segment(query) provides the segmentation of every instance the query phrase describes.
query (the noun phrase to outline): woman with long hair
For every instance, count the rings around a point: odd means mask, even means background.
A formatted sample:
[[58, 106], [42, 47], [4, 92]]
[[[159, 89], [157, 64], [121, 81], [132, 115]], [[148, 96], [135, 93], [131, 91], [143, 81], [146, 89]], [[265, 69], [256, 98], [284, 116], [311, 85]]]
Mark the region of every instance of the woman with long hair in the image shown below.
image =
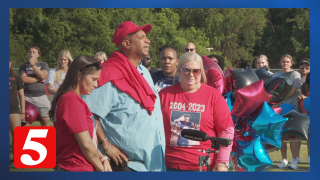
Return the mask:
[[57, 67], [49, 70], [49, 72], [46, 81], [47, 85], [47, 89], [48, 91], [51, 95], [50, 101], [52, 102], [53, 99], [59, 87], [62, 83], [64, 79], [69, 67], [73, 60], [71, 55], [69, 51], [68, 50], [64, 50], [59, 53], [57, 61]]
[[257, 57], [256, 62], [256, 69], [258, 69], [262, 67], [266, 66], [268, 73], [268, 74], [272, 75], [270, 74], [274, 74], [270, 71], [268, 59], [266, 55], [261, 55]]
[[[12, 137], [12, 151], [13, 153], [14, 145], [14, 131], [15, 127], [21, 126], [22, 121], [25, 117], [25, 103], [24, 90], [24, 86], [22, 81], [19, 75], [18, 75], [14, 72], [11, 59], [9, 57], [9, 81], [10, 101], [10, 112], [9, 116], [10, 122], [10, 130]], [[18, 100], [17, 95], [17, 91], [19, 96], [19, 101]], [[20, 110], [19, 107], [19, 102], [20, 100]]]
[[[286, 103], [293, 105], [294, 109], [298, 112], [298, 104], [296, 92], [300, 87], [301, 76], [299, 72], [295, 71], [292, 69], [292, 65], [294, 64], [292, 56], [288, 54], [284, 54], [281, 58], [280, 61], [280, 65], [281, 63], [282, 70], [274, 73], [273, 76], [276, 76], [282, 73], [289, 72], [293, 72], [292, 78], [293, 84], [292, 90], [285, 100], [279, 104], [277, 105], [280, 105]], [[279, 165], [277, 165], [278, 168], [282, 168], [287, 167], [294, 169], [298, 169], [298, 163], [302, 163], [301, 162], [299, 155], [299, 151], [301, 143], [300, 141], [290, 141], [290, 149], [292, 153], [292, 157], [293, 159], [289, 161], [287, 159], [287, 143], [286, 141], [282, 141], [281, 151], [282, 159], [282, 160]]]
[[97, 81], [100, 76], [101, 71], [101, 67], [99, 63], [95, 58], [81, 55], [74, 59], [70, 66], [65, 78], [65, 79], [55, 95], [49, 115], [53, 119], [56, 130], [56, 140], [57, 144], [56, 159], [56, 164], [55, 171], [111, 171], [111, 169], [108, 158], [99, 151], [98, 146], [96, 133], [97, 125], [94, 118], [87, 105], [81, 98], [82, 95], [90, 95], [97, 85]]

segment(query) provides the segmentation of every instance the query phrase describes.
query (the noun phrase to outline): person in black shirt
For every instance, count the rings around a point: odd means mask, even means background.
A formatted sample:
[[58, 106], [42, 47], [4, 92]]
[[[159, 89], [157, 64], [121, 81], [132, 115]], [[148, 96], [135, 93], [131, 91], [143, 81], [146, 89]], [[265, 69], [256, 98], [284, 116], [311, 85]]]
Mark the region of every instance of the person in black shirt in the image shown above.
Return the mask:
[[160, 61], [159, 59], [160, 66], [162, 70], [151, 74], [155, 87], [156, 88], [158, 92], [162, 89], [168, 86], [170, 86], [175, 84], [179, 81], [174, 82], [174, 75], [176, 71], [177, 65], [179, 61], [179, 59], [177, 51], [173, 46], [169, 45], [164, 45], [159, 49], [160, 53]]
[[[9, 82], [10, 102], [10, 115], [9, 113], [10, 124], [9, 126], [12, 137], [12, 149], [14, 149], [14, 131], [15, 127], [20, 126], [21, 126], [22, 121], [25, 117], [25, 105], [24, 90], [24, 86], [20, 76], [15, 73], [12, 66], [12, 62], [10, 58], [9, 60]], [[19, 102], [17, 96], [17, 91], [19, 95], [19, 96], [21, 111], [19, 109]]]

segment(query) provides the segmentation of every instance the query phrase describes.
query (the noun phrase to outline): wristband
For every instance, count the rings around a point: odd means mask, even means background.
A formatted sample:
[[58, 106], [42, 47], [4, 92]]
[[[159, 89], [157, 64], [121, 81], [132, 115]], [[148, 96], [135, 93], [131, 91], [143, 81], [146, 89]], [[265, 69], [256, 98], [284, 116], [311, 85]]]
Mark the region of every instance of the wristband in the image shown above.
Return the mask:
[[24, 113], [19, 113], [22, 114], [26, 114]]
[[107, 137], [100, 142], [99, 143], [100, 145], [107, 140]]
[[110, 160], [109, 157], [108, 157], [104, 155], [101, 159], [101, 163], [102, 163], [106, 160]]
[[106, 155], [111, 145], [111, 142], [109, 140], [109, 144], [105, 152]]
[[33, 64], [30, 64], [32, 68], [34, 65], [36, 64], [31, 65]]

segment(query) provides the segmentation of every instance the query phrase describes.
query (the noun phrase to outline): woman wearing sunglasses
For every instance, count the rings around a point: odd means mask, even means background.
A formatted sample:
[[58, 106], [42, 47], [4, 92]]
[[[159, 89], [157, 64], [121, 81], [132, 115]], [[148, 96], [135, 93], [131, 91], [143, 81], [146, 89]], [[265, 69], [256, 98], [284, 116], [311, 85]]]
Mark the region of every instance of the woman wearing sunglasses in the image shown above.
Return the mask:
[[98, 149], [97, 144], [97, 138], [96, 133], [97, 125], [94, 118], [87, 105], [81, 98], [81, 95], [90, 95], [96, 86], [97, 88], [97, 81], [101, 72], [101, 67], [99, 63], [95, 58], [87, 56], [78, 56], [71, 64], [67, 73], [65, 79], [55, 95], [53, 100], [51, 109], [49, 113], [50, 117], [54, 120], [54, 126], [56, 129], [57, 138], [56, 136], [56, 164], [55, 171], [112, 171], [107, 157], [102, 154]]
[[[293, 64], [293, 59], [291, 55], [287, 54], [286, 54], [281, 57], [280, 62], [282, 69], [282, 70], [275, 73], [272, 75], [274, 76], [278, 75], [282, 73], [289, 72], [293, 71], [293, 77], [292, 75], [293, 85], [292, 90], [286, 99], [278, 105], [284, 104], [285, 103], [293, 105], [294, 109], [298, 112], [298, 103], [296, 93], [298, 88], [299, 90], [301, 86], [300, 83], [301, 75], [296, 71], [295, 71], [291, 68]], [[288, 167], [293, 169], [297, 169], [298, 167], [298, 162], [301, 163], [301, 161], [299, 155], [299, 151], [301, 143], [300, 141], [290, 141], [290, 147], [292, 154], [293, 159], [288, 162], [287, 157], [287, 144], [284, 140], [282, 143], [281, 153], [282, 155], [282, 160], [278, 166], [276, 167], [281, 168]]]
[[[211, 137], [221, 137], [233, 139], [234, 133], [234, 127], [230, 113], [225, 100], [217, 90], [205, 84], [207, 80], [205, 74], [201, 57], [195, 53], [187, 52], [180, 57], [176, 72], [176, 75], [179, 75], [179, 82], [173, 86], [167, 87], [159, 92], [163, 116], [166, 139], [166, 151], [165, 158], [167, 171], [199, 171], [199, 156], [205, 156], [204, 152], [200, 152], [197, 150], [206, 150], [211, 147], [211, 141], [206, 141], [202, 142], [189, 140], [189, 142], [182, 144], [177, 143], [181, 129], [193, 129], [206, 132]], [[228, 171], [228, 165], [231, 149], [231, 144], [227, 147], [221, 147], [219, 153], [210, 155], [211, 161], [209, 168], [210, 170], [219, 171]], [[182, 123], [185, 119], [185, 114], [188, 114], [188, 122]], [[179, 121], [182, 122], [180, 126], [174, 123]], [[202, 168], [206, 171], [206, 166]]]

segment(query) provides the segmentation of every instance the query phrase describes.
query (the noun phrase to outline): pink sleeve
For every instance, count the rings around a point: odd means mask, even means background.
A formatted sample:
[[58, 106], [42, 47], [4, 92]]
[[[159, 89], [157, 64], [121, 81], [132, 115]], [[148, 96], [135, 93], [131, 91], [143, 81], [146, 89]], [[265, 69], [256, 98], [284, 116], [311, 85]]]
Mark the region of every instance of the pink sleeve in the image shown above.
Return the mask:
[[[232, 144], [227, 147], [221, 146], [218, 154], [216, 159], [216, 163], [222, 163], [229, 162], [229, 159], [232, 148]], [[234, 127], [230, 127], [222, 131], [218, 134], [218, 137], [220, 137], [232, 139], [234, 138]]]

